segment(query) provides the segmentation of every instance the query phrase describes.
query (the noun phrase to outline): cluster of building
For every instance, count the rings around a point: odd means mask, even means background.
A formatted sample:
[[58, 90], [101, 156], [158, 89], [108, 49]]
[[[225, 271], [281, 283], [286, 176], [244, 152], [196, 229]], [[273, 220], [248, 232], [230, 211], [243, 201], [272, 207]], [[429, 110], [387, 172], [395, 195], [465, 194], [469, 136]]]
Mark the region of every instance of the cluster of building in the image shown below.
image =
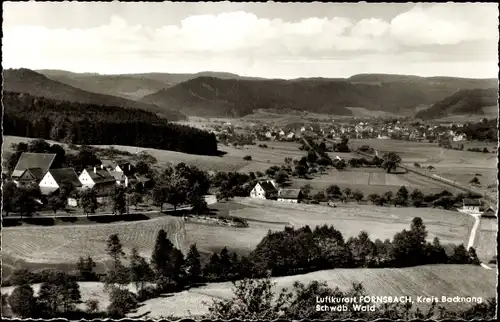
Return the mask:
[[[55, 168], [53, 167], [56, 154], [44, 153], [33, 153], [23, 152], [20, 157], [11, 175], [11, 179], [18, 187], [27, 186], [35, 186], [39, 187], [41, 194], [47, 196], [52, 194], [64, 186], [69, 186], [75, 191], [80, 191], [86, 189], [95, 189], [99, 198], [101, 201], [110, 195], [115, 186], [120, 186], [127, 187], [133, 184], [140, 183], [146, 186], [149, 181], [147, 177], [137, 174], [135, 166], [129, 162], [125, 162], [106, 165], [102, 164], [98, 167], [83, 169], [78, 176], [74, 168]], [[73, 206], [77, 206], [76, 200], [73, 196], [68, 199], [68, 205]]]
[[250, 198], [260, 199], [264, 199], [275, 200], [283, 202], [296, 203], [301, 203], [303, 195], [300, 189], [283, 189], [279, 187], [274, 180], [261, 180], [256, 183], [250, 193]]
[[[346, 134], [349, 138], [359, 139], [395, 139], [417, 141], [430, 140], [434, 140], [441, 137], [446, 137], [455, 142], [466, 141], [467, 136], [456, 131], [465, 125], [461, 124], [449, 124], [445, 123], [441, 124], [427, 124], [415, 123], [413, 119], [390, 122], [380, 119], [367, 121], [329, 122], [328, 125], [317, 123], [306, 125], [301, 125], [293, 124], [282, 126], [272, 124], [264, 125], [251, 124], [244, 129], [258, 140], [292, 141], [302, 136], [306, 135], [310, 137], [322, 138], [339, 139]], [[228, 123], [215, 126], [212, 131], [216, 135], [222, 133], [231, 133], [238, 128], [241, 128]]]

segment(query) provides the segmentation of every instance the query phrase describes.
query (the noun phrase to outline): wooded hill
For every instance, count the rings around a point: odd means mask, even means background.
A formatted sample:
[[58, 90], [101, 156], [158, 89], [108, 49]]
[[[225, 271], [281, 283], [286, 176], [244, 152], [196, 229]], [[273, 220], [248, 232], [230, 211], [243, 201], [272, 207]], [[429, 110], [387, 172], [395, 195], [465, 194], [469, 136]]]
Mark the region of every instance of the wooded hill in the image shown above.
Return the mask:
[[165, 119], [152, 113], [136, 109], [127, 109], [120, 107], [106, 106], [65, 101], [33, 96], [29, 94], [5, 91], [3, 97], [4, 112], [3, 123], [4, 135], [9, 135], [47, 139], [68, 143], [90, 145], [119, 145], [134, 146], [170, 150], [194, 154], [217, 155], [217, 141], [215, 135], [202, 130], [186, 126], [170, 123]]
[[146, 96], [140, 101], [176, 109], [186, 115], [207, 116], [243, 116], [249, 114], [258, 109], [293, 110], [339, 115], [353, 115], [347, 107], [361, 107], [371, 110], [379, 110], [396, 114], [404, 110], [411, 109], [424, 105], [431, 105], [456, 92], [457, 88], [469, 88], [473, 86], [486, 88], [496, 86], [492, 80], [472, 80], [453, 78], [422, 78], [414, 76], [394, 75], [384, 75], [388, 78], [377, 76], [377, 82], [369, 75], [359, 75], [346, 80], [320, 79], [270, 80], [248, 80], [222, 79], [211, 77], [199, 77]]
[[4, 87], [4, 91], [9, 91], [29, 94], [34, 96], [80, 103], [87, 104], [105, 106], [117, 106], [132, 109], [137, 109], [156, 113], [172, 121], [185, 119], [185, 116], [178, 112], [167, 107], [161, 107], [151, 104], [139, 102], [119, 97], [91, 92], [57, 81], [50, 79], [43, 75], [32, 70], [22, 68], [20, 69], [8, 69], [3, 71]]
[[484, 115], [486, 114], [483, 109], [487, 107], [496, 106], [498, 102], [498, 88], [490, 88], [486, 89], [479, 89], [461, 90], [450, 96], [436, 103], [428, 109], [422, 110], [417, 113], [416, 117], [423, 119], [430, 119], [453, 115], [469, 114]]

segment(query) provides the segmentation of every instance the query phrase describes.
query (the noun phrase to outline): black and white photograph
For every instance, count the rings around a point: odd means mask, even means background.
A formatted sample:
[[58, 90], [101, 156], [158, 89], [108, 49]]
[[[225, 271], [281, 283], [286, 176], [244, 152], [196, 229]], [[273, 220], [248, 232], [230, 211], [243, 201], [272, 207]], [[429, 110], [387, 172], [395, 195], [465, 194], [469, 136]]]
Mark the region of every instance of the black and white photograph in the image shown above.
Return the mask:
[[497, 315], [499, 12], [498, 3], [174, 2], [72, 2], [3, 1], [2, 6], [2, 90], [1, 317], [11, 319], [22, 319], [251, 320], [458, 320], [495, 320]]

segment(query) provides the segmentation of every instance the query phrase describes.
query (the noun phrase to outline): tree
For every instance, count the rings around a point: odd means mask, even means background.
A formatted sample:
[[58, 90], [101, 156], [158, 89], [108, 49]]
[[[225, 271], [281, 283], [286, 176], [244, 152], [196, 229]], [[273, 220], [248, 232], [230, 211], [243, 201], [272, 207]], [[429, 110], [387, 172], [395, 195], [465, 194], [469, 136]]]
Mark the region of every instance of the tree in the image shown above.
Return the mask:
[[341, 171], [345, 169], [347, 165], [345, 161], [345, 160], [341, 159], [343, 160], [335, 160], [333, 165], [334, 165], [335, 168], [339, 171]]
[[307, 162], [313, 164], [311, 163], [315, 163], [318, 159], [318, 157], [316, 153], [317, 152], [312, 151], [314, 150], [309, 150], [307, 156]]
[[380, 197], [378, 194], [370, 194], [368, 197], [368, 198], [373, 204], [377, 204], [379, 203], [381, 198]]
[[387, 191], [382, 197], [384, 203], [392, 204], [391, 203], [393, 195], [392, 191]]
[[283, 289], [277, 298], [271, 289], [276, 285], [268, 278], [259, 280], [247, 279], [233, 283], [234, 289], [234, 297], [228, 301], [221, 301], [217, 300], [213, 302], [209, 308], [209, 315], [210, 319], [215, 319], [228, 320], [232, 319], [267, 320], [273, 320], [280, 317], [280, 313], [286, 310], [289, 299], [292, 297]]
[[384, 153], [382, 167], [389, 173], [394, 169], [396, 169], [402, 161], [400, 156], [393, 152], [390, 152], [385, 154]]
[[299, 164], [295, 167], [295, 170], [298, 176], [301, 177], [305, 177], [307, 175], [308, 169], [305, 165]]
[[111, 235], [110, 235], [107, 241], [106, 253], [109, 255], [112, 260], [114, 265], [116, 266], [120, 263], [122, 258], [126, 256], [123, 250], [123, 247], [119, 238], [118, 234], [113, 234]]
[[95, 213], [96, 210], [98, 205], [97, 200], [97, 194], [95, 190], [93, 189], [85, 189], [81, 194], [80, 200], [80, 204], [83, 210], [84, 214], [88, 215], [87, 216], [87, 218], [90, 213]]
[[327, 187], [325, 191], [327, 195], [327, 196], [332, 197], [338, 197], [342, 195], [342, 193], [340, 187], [337, 185], [331, 185]]
[[99, 301], [96, 299], [89, 299], [85, 301], [85, 305], [87, 310], [87, 312], [92, 314], [98, 312], [99, 310]]
[[469, 259], [469, 263], [475, 265], [480, 265], [481, 263], [481, 262], [478, 257], [476, 251], [474, 247], [470, 247], [468, 250]]
[[137, 300], [134, 294], [129, 291], [125, 289], [116, 288], [112, 288], [110, 295], [110, 303], [107, 309], [108, 315], [112, 318], [117, 319], [125, 317], [128, 312], [137, 307]]
[[192, 206], [192, 212], [199, 215], [207, 213], [209, 210], [208, 205], [204, 198], [200, 196], [196, 195], [190, 197], [190, 203]]
[[243, 160], [247, 161], [251, 161], [252, 159], [253, 158], [249, 155], [247, 155], [243, 157]]
[[353, 197], [358, 203], [363, 200], [364, 196], [363, 192], [359, 190], [357, 190], [353, 193]]
[[166, 201], [167, 197], [167, 192], [168, 194], [166, 187], [161, 183], [157, 183], [159, 184], [156, 184], [151, 193], [152, 195], [153, 202], [155, 205], [160, 207], [160, 213], [162, 210], [163, 205]]
[[126, 192], [124, 187], [120, 186], [115, 186], [111, 195], [113, 207], [113, 214], [117, 215], [115, 214], [121, 215], [125, 213], [126, 211]]
[[219, 258], [220, 276], [225, 279], [229, 279], [232, 272], [231, 260], [229, 256], [229, 253], [227, 247], [225, 247], [221, 250]]
[[86, 281], [93, 281], [97, 280], [97, 276], [94, 271], [96, 264], [93, 260], [91, 256], [87, 256], [87, 258], [80, 257], [78, 263], [77, 262], [77, 267], [81, 280]]
[[303, 186], [302, 185], [301, 191], [304, 199], [308, 199], [309, 197], [309, 195], [312, 189], [311, 185], [307, 184]]
[[320, 191], [316, 193], [313, 197], [314, 200], [318, 202], [321, 202], [325, 200], [325, 196], [324, 192]]
[[346, 188], [343, 190], [343, 194], [347, 199], [351, 197], [352, 193], [352, 190], [350, 188]]
[[151, 258], [153, 268], [154, 268], [157, 279], [161, 277], [165, 277], [169, 275], [168, 268], [170, 257], [170, 252], [174, 247], [171, 241], [167, 237], [166, 232], [161, 228], [159, 232], [158, 232], [154, 248]]
[[45, 310], [48, 315], [56, 315], [61, 310], [65, 313], [75, 310], [76, 304], [80, 302], [81, 298], [80, 289], [75, 276], [72, 276], [60, 271], [53, 270], [51, 273], [47, 274], [46, 280], [42, 284], [39, 291], [38, 300], [42, 307], [42, 310]]
[[25, 284], [15, 288], [12, 292], [8, 298], [8, 302], [11, 309], [14, 314], [22, 318], [30, 318], [35, 317], [36, 309], [36, 301], [33, 289], [30, 285]]
[[130, 202], [135, 208], [137, 211], [137, 205], [142, 202], [143, 202], [143, 198], [142, 194], [141, 194], [137, 192], [133, 192], [131, 195], [130, 200]]
[[37, 200], [40, 196], [40, 192], [37, 188], [27, 187], [23, 187], [18, 189], [18, 194], [16, 194], [17, 198], [14, 202], [17, 205], [21, 218], [24, 216], [29, 216], [33, 215], [37, 208]]
[[414, 189], [411, 194], [410, 197], [412, 201], [414, 207], [419, 207], [422, 205], [424, 198], [424, 194], [418, 189]]
[[276, 182], [277, 183], [281, 185], [287, 182], [289, 178], [288, 177], [287, 173], [282, 170], [280, 170], [275, 176], [274, 178]]
[[17, 202], [15, 201], [19, 200], [19, 191], [14, 182], [8, 181], [3, 184], [2, 191], [2, 196], [3, 216], [8, 216], [10, 212], [11, 212], [15, 211], [17, 207]]
[[66, 205], [66, 201], [63, 196], [59, 195], [59, 193], [55, 193], [57, 194], [52, 194], [49, 198], [48, 202], [49, 206], [52, 210], [54, 212], [54, 216], [57, 212], [57, 210], [59, 210], [64, 209]]
[[409, 193], [406, 187], [405, 186], [401, 186], [399, 190], [397, 191], [395, 200], [395, 204], [397, 205], [406, 206], [408, 203]]
[[372, 267], [376, 262], [376, 248], [375, 244], [371, 241], [367, 232], [362, 230], [357, 237], [353, 238], [352, 237], [346, 242], [349, 248], [352, 255], [353, 263], [356, 267]]
[[191, 244], [185, 262], [185, 267], [187, 275], [187, 278], [190, 283], [194, 284], [200, 281], [201, 275], [201, 268], [200, 255], [197, 249], [196, 244]]
[[475, 185], [479, 185], [480, 183], [479, 179], [476, 177], [475, 177], [469, 181], [469, 183]]
[[153, 277], [153, 273], [150, 266], [146, 260], [146, 259], [140, 256], [136, 248], [132, 248], [130, 256], [130, 270], [129, 268], [130, 275], [130, 279], [135, 285], [137, 292], [141, 292], [144, 288], [145, 282], [150, 281]]
[[221, 272], [220, 259], [218, 254], [217, 253], [213, 253], [209, 261], [205, 266], [203, 270], [203, 274], [208, 280], [212, 280], [214, 281], [219, 280], [221, 276]]
[[463, 244], [454, 247], [454, 250], [452, 255], [450, 258], [450, 262], [454, 264], [469, 264], [470, 262], [470, 256], [468, 252]]

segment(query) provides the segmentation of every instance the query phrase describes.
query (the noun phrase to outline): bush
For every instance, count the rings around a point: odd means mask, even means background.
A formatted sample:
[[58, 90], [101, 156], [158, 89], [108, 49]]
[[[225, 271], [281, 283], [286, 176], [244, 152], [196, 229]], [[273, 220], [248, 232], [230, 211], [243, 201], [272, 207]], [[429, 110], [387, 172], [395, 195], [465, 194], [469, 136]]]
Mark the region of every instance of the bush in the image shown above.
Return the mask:
[[243, 160], [247, 161], [251, 161], [252, 159], [253, 158], [249, 155], [247, 155], [243, 157]]
[[419, 163], [415, 162], [414, 165], [414, 167], [420, 168], [421, 166]]
[[138, 302], [142, 302], [147, 300], [150, 299], [158, 297], [161, 293], [155, 286], [146, 286], [138, 291], [136, 298]]
[[110, 318], [123, 318], [129, 312], [133, 309], [137, 307], [137, 299], [135, 295], [129, 291], [125, 289], [113, 288], [110, 293], [110, 303], [107, 309], [108, 315], [109, 313]]

